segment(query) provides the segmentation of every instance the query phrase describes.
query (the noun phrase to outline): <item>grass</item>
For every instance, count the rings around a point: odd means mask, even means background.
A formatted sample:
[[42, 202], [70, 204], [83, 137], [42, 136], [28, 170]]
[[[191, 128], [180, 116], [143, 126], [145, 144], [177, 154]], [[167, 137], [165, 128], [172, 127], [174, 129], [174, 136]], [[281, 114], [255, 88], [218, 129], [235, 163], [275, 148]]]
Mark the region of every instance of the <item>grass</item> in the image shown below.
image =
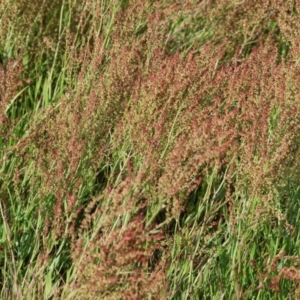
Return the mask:
[[300, 100], [298, 65], [300, 29], [297, 25], [298, 4], [260, 1], [252, 5], [233, 1], [73, 1], [5, 1], [0, 4], [0, 132], [0, 299], [244, 299], [297, 299], [300, 293], [299, 244], [299, 152]]

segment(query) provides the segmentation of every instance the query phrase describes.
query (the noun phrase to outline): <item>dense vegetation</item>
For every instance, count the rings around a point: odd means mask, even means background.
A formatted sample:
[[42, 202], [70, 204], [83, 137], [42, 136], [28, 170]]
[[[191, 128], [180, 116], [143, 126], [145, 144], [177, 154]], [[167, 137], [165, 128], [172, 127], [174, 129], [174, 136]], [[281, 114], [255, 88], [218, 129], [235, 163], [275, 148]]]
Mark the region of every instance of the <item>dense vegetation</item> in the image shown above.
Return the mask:
[[300, 44], [299, 1], [271, 0], [248, 1], [216, 0], [189, 1], [45, 0], [1, 0], [0, 5], [0, 260], [0, 299], [32, 300], [37, 299], [263, 299], [296, 299], [300, 297], [300, 65]]

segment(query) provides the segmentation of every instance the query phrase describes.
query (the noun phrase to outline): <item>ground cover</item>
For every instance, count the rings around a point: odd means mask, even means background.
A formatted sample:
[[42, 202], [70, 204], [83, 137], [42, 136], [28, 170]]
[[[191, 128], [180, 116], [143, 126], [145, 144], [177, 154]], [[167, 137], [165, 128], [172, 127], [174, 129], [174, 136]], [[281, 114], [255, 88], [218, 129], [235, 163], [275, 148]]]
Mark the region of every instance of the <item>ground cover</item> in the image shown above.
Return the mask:
[[145, 1], [55, 0], [51, 1], [5, 0], [0, 3], [0, 216], [0, 299], [277, 299], [296, 299], [300, 297], [299, 240], [299, 135], [300, 119], [299, 56], [300, 28], [297, 20], [300, 8], [296, 1], [267, 0], [242, 2], [238, 1]]

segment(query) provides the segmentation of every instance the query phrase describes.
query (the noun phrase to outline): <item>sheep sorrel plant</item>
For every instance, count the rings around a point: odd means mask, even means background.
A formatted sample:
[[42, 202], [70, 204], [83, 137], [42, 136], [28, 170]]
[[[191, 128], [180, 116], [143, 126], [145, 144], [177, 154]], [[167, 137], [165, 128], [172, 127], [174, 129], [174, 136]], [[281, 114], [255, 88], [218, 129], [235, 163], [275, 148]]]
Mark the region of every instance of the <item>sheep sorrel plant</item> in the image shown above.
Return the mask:
[[299, 274], [299, 140], [300, 136], [299, 37], [297, 22], [298, 4], [279, 0], [261, 0], [252, 4], [235, 1], [104, 1], [94, 0], [72, 1], [17, 1], [5, 0], [0, 3], [0, 134], [0, 271], [0, 299], [76, 299], [296, 299], [300, 297]]

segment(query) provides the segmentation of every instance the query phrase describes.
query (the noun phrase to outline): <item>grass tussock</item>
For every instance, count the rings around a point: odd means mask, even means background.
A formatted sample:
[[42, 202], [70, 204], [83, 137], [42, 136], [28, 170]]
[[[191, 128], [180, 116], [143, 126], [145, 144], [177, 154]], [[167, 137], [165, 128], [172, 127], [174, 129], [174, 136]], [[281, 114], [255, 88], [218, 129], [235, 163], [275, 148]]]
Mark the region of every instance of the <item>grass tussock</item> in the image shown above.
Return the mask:
[[299, 249], [299, 139], [300, 135], [299, 34], [297, 19], [300, 8], [296, 1], [263, 0], [249, 3], [234, 1], [50, 1], [5, 1], [0, 3], [0, 156], [1, 160], [0, 183], [0, 299], [266, 299], [296, 299], [300, 296]]

